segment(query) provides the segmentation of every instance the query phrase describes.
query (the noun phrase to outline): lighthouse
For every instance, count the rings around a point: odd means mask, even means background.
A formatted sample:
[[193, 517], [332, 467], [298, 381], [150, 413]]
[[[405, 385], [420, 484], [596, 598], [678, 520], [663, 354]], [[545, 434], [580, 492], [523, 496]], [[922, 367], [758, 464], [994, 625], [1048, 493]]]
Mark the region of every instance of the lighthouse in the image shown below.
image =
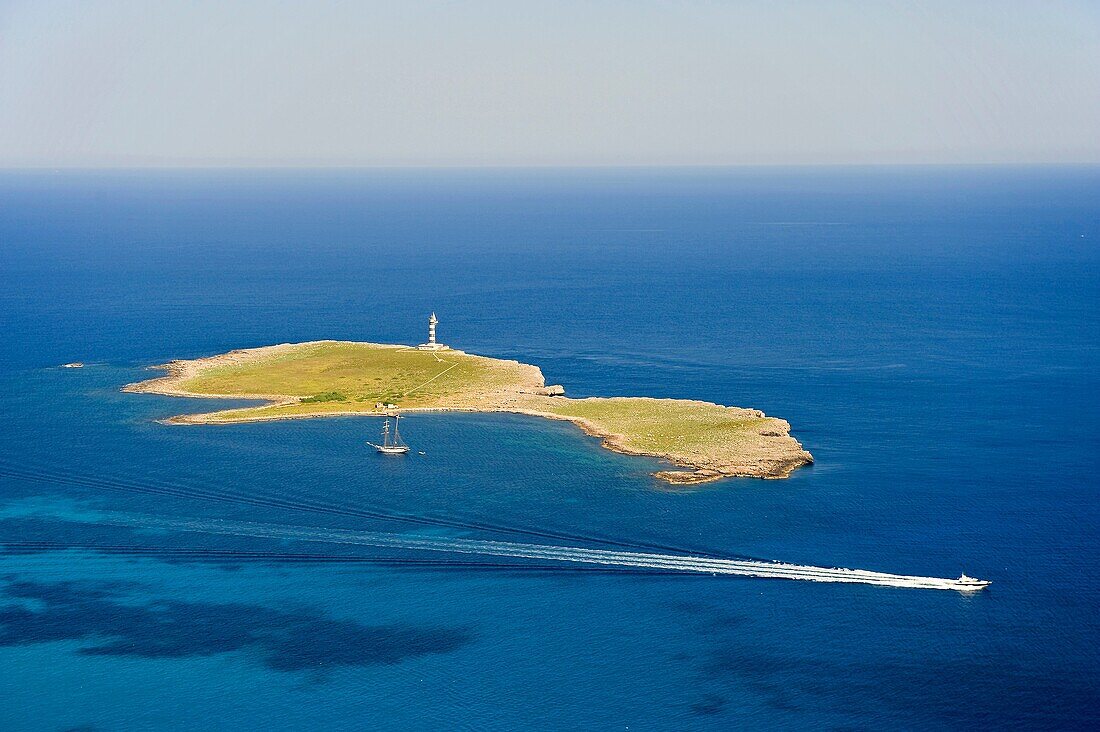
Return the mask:
[[436, 333], [436, 328], [439, 321], [433, 310], [428, 320], [428, 341], [417, 346], [418, 350], [447, 350], [448, 346], [438, 343]]

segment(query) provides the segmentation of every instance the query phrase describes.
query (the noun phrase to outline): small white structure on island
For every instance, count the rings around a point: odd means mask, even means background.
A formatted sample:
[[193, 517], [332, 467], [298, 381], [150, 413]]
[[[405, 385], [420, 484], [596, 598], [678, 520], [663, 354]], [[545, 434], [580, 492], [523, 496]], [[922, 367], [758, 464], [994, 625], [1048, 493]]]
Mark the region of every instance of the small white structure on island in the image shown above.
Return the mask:
[[449, 350], [448, 346], [437, 342], [436, 337], [436, 327], [439, 321], [434, 312], [432, 312], [428, 321], [428, 332], [429, 334], [428, 341], [417, 346], [417, 350]]

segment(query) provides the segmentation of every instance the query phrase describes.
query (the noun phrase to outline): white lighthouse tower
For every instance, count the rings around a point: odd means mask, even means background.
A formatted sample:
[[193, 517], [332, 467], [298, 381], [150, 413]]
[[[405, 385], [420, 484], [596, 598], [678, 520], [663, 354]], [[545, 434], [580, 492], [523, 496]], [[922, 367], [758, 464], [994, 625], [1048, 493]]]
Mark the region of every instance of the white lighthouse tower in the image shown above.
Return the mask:
[[439, 320], [433, 311], [428, 320], [428, 341], [417, 346], [418, 350], [447, 350], [448, 346], [437, 342], [436, 329]]

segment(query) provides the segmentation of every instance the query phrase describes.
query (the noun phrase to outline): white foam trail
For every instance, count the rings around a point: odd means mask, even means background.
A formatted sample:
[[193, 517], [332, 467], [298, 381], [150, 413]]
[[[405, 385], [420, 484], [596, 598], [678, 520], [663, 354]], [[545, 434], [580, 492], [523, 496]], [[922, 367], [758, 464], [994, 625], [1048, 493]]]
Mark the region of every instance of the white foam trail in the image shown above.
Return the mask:
[[205, 533], [358, 545], [413, 550], [542, 560], [547, 561], [711, 574], [841, 583], [854, 583], [896, 587], [966, 591], [982, 589], [956, 579], [903, 575], [853, 569], [820, 567], [754, 560], [718, 559], [698, 556], [609, 550], [472, 539], [426, 537], [335, 529], [325, 529], [245, 522], [205, 521], [180, 521], [150, 518], [141, 520], [125, 519], [106, 519], [105, 523], [113, 523]]

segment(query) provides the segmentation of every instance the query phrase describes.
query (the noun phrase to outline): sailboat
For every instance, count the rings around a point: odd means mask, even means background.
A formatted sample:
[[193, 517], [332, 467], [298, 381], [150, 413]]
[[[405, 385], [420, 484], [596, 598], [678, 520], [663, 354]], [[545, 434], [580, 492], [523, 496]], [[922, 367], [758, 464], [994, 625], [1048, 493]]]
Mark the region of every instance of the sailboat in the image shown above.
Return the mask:
[[386, 454], [404, 454], [408, 453], [410, 449], [408, 445], [403, 442], [400, 436], [398, 424], [401, 415], [394, 415], [394, 426], [392, 440], [390, 434], [390, 423], [389, 419], [385, 419], [382, 430], [382, 444], [368, 443], [376, 449], [379, 453]]

